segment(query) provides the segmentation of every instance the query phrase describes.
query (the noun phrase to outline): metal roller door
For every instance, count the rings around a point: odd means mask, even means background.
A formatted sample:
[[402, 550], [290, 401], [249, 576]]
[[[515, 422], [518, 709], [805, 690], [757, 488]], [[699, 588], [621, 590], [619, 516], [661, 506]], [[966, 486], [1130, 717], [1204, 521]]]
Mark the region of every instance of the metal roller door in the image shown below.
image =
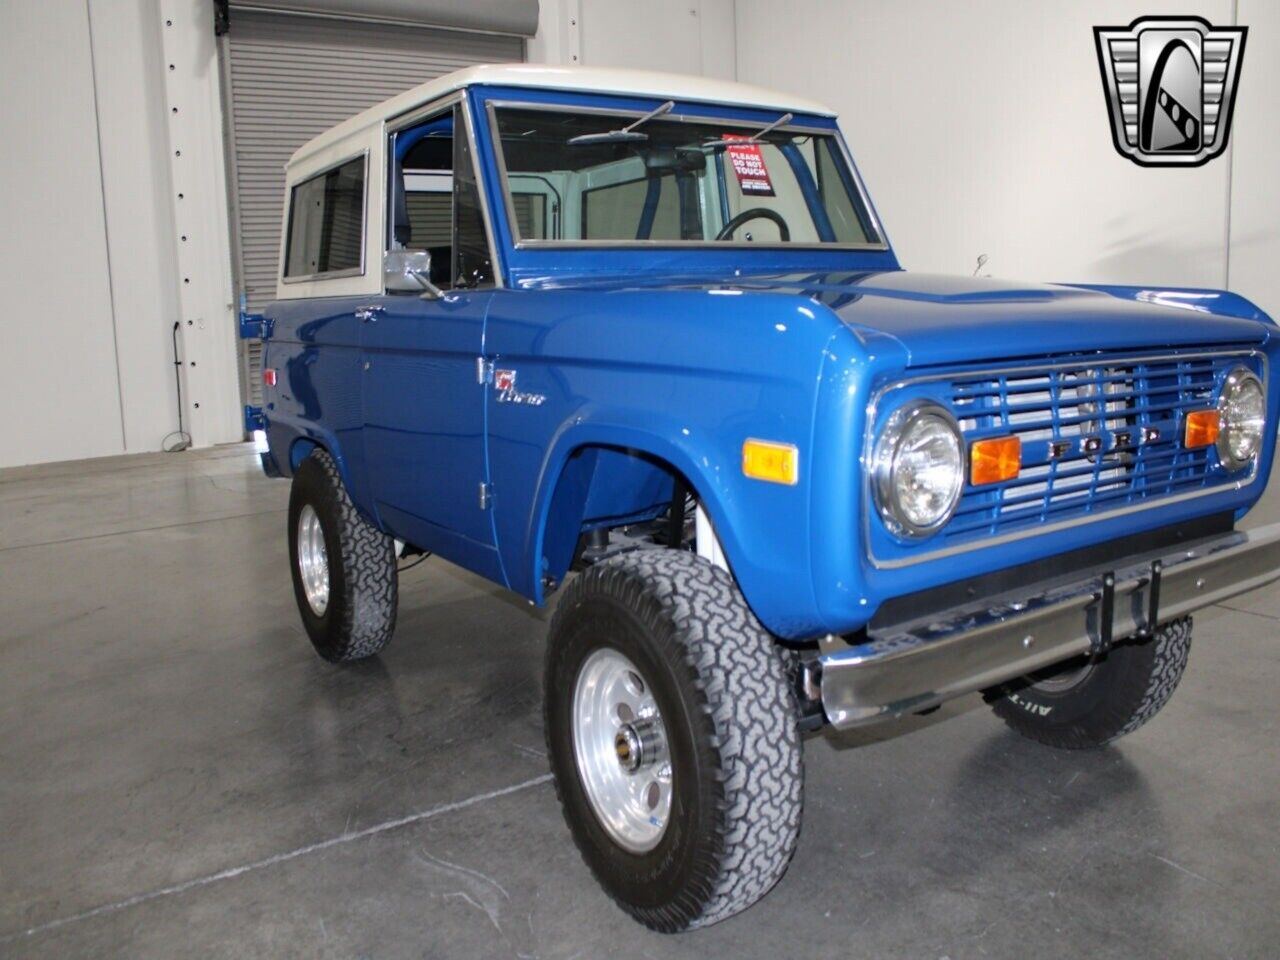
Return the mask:
[[[251, 311], [260, 309], [275, 297], [284, 182], [283, 165], [299, 146], [343, 119], [422, 82], [477, 63], [523, 61], [524, 41], [516, 37], [243, 10], [234, 10], [224, 49], [228, 116], [238, 238], [238, 282]], [[247, 403], [261, 403], [260, 343], [253, 341], [242, 358], [242, 392]]]

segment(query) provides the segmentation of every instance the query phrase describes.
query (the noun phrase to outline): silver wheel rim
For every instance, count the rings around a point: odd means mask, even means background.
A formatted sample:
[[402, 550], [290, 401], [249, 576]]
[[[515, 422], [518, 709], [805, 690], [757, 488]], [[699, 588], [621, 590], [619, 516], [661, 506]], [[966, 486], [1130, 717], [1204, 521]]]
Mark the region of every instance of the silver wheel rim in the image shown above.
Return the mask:
[[319, 516], [310, 504], [303, 506], [299, 516], [297, 535], [297, 562], [304, 593], [308, 604], [316, 616], [323, 616], [328, 605], [330, 588], [329, 568], [323, 530]]
[[1078, 668], [1068, 669], [1033, 683], [1033, 688], [1051, 694], [1058, 694], [1066, 692], [1083, 682], [1093, 670], [1094, 662], [1090, 659], [1086, 659]]
[[632, 853], [644, 853], [656, 847], [665, 832], [670, 814], [673, 778], [667, 751], [666, 730], [649, 683], [627, 658], [615, 650], [605, 648], [594, 651], [580, 667], [572, 699], [572, 737], [578, 773], [593, 811], [612, 840]]

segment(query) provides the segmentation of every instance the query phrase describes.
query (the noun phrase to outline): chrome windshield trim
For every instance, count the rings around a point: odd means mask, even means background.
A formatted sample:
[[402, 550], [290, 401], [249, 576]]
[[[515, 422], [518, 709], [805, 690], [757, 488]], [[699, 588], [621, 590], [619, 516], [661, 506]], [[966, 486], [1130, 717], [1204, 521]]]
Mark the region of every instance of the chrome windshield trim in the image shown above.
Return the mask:
[[502, 263], [487, 192], [484, 172], [472, 117], [470, 98], [462, 97], [462, 108], [463, 122], [466, 129], [473, 171], [484, 223], [487, 242], [490, 248], [491, 262], [494, 275], [494, 289], [501, 289], [506, 286]]
[[[875, 569], [891, 570], [899, 569], [1029, 538], [1205, 497], [1238, 491], [1254, 483], [1260, 472], [1261, 460], [1259, 456], [1248, 475], [1217, 486], [1114, 508], [994, 536], [897, 559], [886, 560], [875, 556], [871, 534], [871, 481], [867, 471], [863, 471], [863, 534], [867, 555]], [[932, 374], [898, 379], [885, 385], [875, 392], [868, 404], [866, 434], [863, 443], [863, 463], [869, 463], [874, 440], [873, 434], [878, 411], [885, 396], [906, 386], [954, 379], [958, 377], [980, 377], [1016, 373], [1033, 374], [1046, 371], [1079, 368], [1088, 362], [1076, 361], [1049, 364], [997, 367]], [[1264, 391], [1269, 389], [1269, 366], [1267, 355], [1257, 348], [1205, 350], [1184, 353], [1110, 353], [1099, 363], [1124, 362], [1136, 363], [1231, 357], [1257, 357], [1261, 363]]]
[[[515, 108], [574, 114], [599, 114], [624, 118], [641, 118], [646, 112], [602, 107], [578, 107], [504, 99], [486, 101], [489, 129], [508, 221], [507, 236], [514, 250], [543, 249], [561, 249], [584, 250], [606, 248], [626, 248], [643, 249], [657, 247], [680, 249], [749, 249], [776, 251], [795, 250], [860, 251], [888, 251], [889, 247], [860, 176], [837, 126], [829, 128], [795, 124], [773, 127], [775, 131], [831, 137], [838, 146], [869, 222], [879, 239], [860, 244], [723, 241], [550, 240], [524, 240], [519, 237], [509, 176], [497, 123], [496, 110], [500, 108]], [[660, 122], [679, 123], [708, 123], [723, 122], [748, 129], [765, 130], [769, 123], [725, 119], [696, 113], [672, 113], [663, 114]]]

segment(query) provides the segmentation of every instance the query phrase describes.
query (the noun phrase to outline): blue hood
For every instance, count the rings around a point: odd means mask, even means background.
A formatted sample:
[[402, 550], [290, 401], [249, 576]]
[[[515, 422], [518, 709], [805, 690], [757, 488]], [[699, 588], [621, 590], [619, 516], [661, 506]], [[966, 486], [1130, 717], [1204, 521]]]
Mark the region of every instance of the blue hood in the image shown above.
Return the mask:
[[601, 278], [536, 282], [526, 286], [609, 290], [654, 288], [741, 290], [745, 293], [801, 295], [826, 306], [866, 342], [884, 336], [899, 344], [911, 366], [1064, 354], [1095, 350], [1223, 344], [1261, 343], [1276, 326], [1261, 310], [1240, 296], [1224, 291], [1171, 288], [1033, 284], [990, 279], [898, 271], [878, 272], [654, 277]]
[[1271, 323], [1259, 309], [1237, 295], [1221, 291], [1031, 284], [989, 279], [898, 272], [874, 274], [809, 289], [857, 332], [889, 335], [905, 348], [911, 365], [947, 364], [991, 358], [1037, 357], [1078, 351], [1233, 343], [1255, 343], [1266, 340]]

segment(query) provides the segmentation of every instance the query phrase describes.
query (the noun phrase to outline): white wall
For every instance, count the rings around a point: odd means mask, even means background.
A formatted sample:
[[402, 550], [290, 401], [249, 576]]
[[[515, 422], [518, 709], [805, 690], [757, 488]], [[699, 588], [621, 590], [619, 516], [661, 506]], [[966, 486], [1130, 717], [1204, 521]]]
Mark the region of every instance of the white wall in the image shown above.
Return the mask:
[[6, 185], [0, 200], [0, 260], [6, 316], [0, 327], [0, 465], [116, 453], [125, 449], [117, 374], [117, 354], [98, 145], [98, 104], [95, 100], [88, 14], [84, 0], [48, 0], [7, 6], [0, 43], [0, 125], [6, 142], [0, 153], [0, 181]]
[[[1030, 3], [1014, 0], [959, 4], [906, 0], [891, 4], [845, 0], [792, 0], [787, 5], [787, 29], [778, 29], [779, 4], [765, 0], [737, 0], [738, 77], [824, 99], [840, 112], [845, 132], [901, 261], [908, 269], [970, 273], [981, 252], [991, 257], [983, 273], [1028, 279], [1221, 286], [1225, 280], [1229, 156], [1195, 169], [1145, 169], [1118, 155], [1112, 144], [1092, 32], [1094, 25], [1124, 24], [1153, 10], [1145, 2]], [[1261, 51], [1251, 36], [1242, 75], [1247, 94], [1274, 109], [1276, 89], [1265, 90]], [[1197, 14], [1216, 24], [1232, 23], [1231, 1], [1182, 3], [1176, 13]], [[1236, 120], [1237, 135], [1248, 121], [1242, 116]]]
[[176, 267], [173, 249], [164, 93], [158, 81], [164, 68], [160, 52], [157, 0], [90, 0], [89, 5], [107, 232], [112, 281], [112, 306], [116, 322], [120, 393], [124, 430], [123, 453], [155, 450], [166, 433], [177, 428], [171, 326], [177, 316]]
[[1259, 304], [1274, 317], [1280, 318], [1280, 143], [1280, 5], [1271, 0], [1239, 0], [1239, 22], [1249, 27], [1232, 136], [1231, 236], [1229, 266], [1229, 286]]
[[0, 117], [7, 148], [0, 152], [0, 170], [9, 188], [0, 199], [0, 255], [10, 319], [0, 326], [0, 466], [158, 450], [165, 435], [178, 427], [170, 329], [178, 314], [178, 289], [158, 0], [20, 0], [6, 8], [6, 29], [0, 36], [0, 85], [5, 91]]
[[650, 0], [641, 4], [632, 0], [540, 0], [539, 35], [527, 46], [529, 62], [637, 68], [734, 79], [735, 72], [735, 25], [733, 0]]
[[0, 329], [0, 467], [157, 450], [178, 424], [172, 346], [172, 325], [179, 320], [186, 428], [199, 446], [242, 438], [231, 280], [219, 85], [211, 6], [204, 0], [9, 0], [0, 39], [0, 127], [6, 135], [0, 170], [8, 189], [0, 196], [0, 280], [11, 313]]

